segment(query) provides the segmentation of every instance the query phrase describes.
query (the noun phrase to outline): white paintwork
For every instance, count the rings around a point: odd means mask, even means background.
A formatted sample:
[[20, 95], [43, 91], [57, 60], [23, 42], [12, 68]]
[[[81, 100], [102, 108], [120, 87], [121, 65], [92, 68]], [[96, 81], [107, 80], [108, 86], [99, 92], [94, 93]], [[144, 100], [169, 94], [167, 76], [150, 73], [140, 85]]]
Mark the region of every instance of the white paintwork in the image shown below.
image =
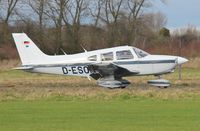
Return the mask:
[[[187, 59], [180, 57], [176, 56], [160, 55], [150, 55], [150, 54], [144, 57], [140, 58], [138, 57], [136, 53], [133, 49], [135, 47], [127, 46], [122, 46], [92, 51], [85, 52], [71, 55], [62, 55], [50, 56], [43, 53], [26, 34], [22, 33], [12, 33], [19, 54], [21, 59], [23, 68], [20, 69], [22, 69], [28, 67], [40, 66], [42, 67], [37, 67], [32, 69], [31, 72], [46, 73], [64, 75], [68, 75], [83, 76], [87, 77], [91, 74], [87, 71], [83, 71], [84, 67], [84, 64], [90, 63], [97, 64], [113, 63], [120, 62], [137, 62], [154, 61], [171, 60], [175, 60], [178, 62], [174, 63], [162, 63], [134, 64], [130, 64], [116, 65], [122, 67], [130, 71], [130, 72], [134, 72], [136, 71], [140, 73], [136, 75], [159, 75], [172, 72], [176, 65], [178, 64], [182, 64], [188, 61]], [[116, 57], [116, 53], [117, 51], [121, 51], [123, 50], [130, 50], [134, 57], [133, 59], [123, 60], [117, 60]], [[112, 61], [101, 61], [100, 55], [103, 53], [107, 53], [109, 52], [113, 52], [114, 56], [114, 60]], [[97, 55], [97, 61], [88, 61], [88, 57], [93, 55]], [[24, 40], [29, 42], [28, 47], [24, 44]], [[67, 69], [67, 73], [64, 73], [63, 68]], [[72, 64], [77, 64], [75, 65]], [[48, 66], [46, 67], [43, 66]]]

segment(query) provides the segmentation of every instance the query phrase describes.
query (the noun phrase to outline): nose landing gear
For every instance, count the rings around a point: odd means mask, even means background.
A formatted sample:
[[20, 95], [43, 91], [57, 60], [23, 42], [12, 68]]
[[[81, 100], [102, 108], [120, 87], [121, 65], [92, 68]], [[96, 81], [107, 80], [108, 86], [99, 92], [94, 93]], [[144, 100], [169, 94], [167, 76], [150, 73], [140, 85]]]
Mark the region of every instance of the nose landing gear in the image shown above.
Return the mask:
[[147, 83], [150, 85], [155, 86], [160, 88], [164, 87], [162, 88], [166, 88], [170, 86], [171, 85], [170, 81], [166, 80], [167, 79], [163, 79], [161, 78], [163, 77], [159, 76], [158, 75], [159, 79], [153, 80], [149, 80]]

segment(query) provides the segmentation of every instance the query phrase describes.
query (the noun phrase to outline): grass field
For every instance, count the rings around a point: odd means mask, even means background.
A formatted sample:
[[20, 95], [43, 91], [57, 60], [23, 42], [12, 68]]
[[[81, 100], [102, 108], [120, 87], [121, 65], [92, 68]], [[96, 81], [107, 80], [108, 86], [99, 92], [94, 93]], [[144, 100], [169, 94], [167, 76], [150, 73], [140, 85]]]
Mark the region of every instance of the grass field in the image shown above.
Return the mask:
[[69, 101], [64, 99], [60, 100], [50, 100], [46, 101], [42, 100], [32, 101], [9, 101], [0, 103], [0, 127], [2, 131], [9, 130], [14, 131], [12, 130], [19, 131], [23, 130], [25, 131], [30, 130], [40, 131], [73, 130], [84, 130], [89, 131], [100, 130], [98, 131], [107, 130], [109, 131], [140, 130], [152, 131], [157, 130], [159, 131], [164, 130], [168, 131], [171, 130], [185, 130], [192, 131], [200, 129], [200, 101], [196, 100], [181, 100], [177, 101], [173, 100], [166, 101], [160, 100], [156, 100], [141, 98], [132, 98], [134, 99], [122, 100], [112, 100], [108, 101], [96, 100], [86, 100], [88, 101], [77, 100]]
[[[145, 131], [164, 130], [168, 131], [171, 130], [200, 130], [200, 72], [199, 61], [194, 60], [183, 68], [183, 80], [179, 81], [177, 71], [174, 73], [164, 77], [173, 83], [171, 87], [167, 89], [161, 89], [149, 86], [145, 82], [155, 77], [150, 76], [146, 77], [134, 77], [126, 78], [133, 83], [127, 88], [122, 90], [122, 89], [111, 90], [98, 87], [95, 81], [91, 81], [91, 82], [84, 78], [68, 77], [49, 75], [34, 74], [18, 71], [8, 70], [10, 63], [2, 62], [0, 66], [0, 130], [5, 131], [7, 130], [12, 131], [23, 131], [32, 130], [36, 131], [41, 130], [41, 131], [50, 130], [54, 131], [67, 130], [92, 130], [115, 130], [147, 130]], [[7, 68], [4, 67], [8, 64]]]

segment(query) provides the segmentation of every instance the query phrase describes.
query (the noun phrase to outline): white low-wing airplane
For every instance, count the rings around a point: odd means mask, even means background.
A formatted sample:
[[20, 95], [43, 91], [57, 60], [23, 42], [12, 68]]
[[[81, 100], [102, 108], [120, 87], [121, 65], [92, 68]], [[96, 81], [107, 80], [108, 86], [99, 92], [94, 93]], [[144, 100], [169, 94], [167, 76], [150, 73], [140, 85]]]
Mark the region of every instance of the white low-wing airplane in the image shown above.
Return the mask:
[[[29, 72], [44, 73], [64, 75], [81, 76], [91, 78], [91, 77], [97, 80], [97, 84], [100, 86], [112, 88], [123, 88], [129, 85], [130, 82], [121, 78], [128, 76], [136, 76], [149, 75], [162, 76], [160, 75], [173, 72], [176, 66], [184, 63], [188, 61], [187, 59], [180, 57], [176, 56], [162, 55], [151, 55], [144, 51], [134, 47], [128, 46], [121, 46], [117, 47], [85, 52], [71, 55], [62, 55], [50, 56], [43, 53], [25, 33], [12, 33], [21, 61], [23, 66], [14, 69], [24, 70]], [[149, 84], [160, 87], [168, 87], [170, 84], [169, 80], [161, 79], [154, 80], [148, 81]]]

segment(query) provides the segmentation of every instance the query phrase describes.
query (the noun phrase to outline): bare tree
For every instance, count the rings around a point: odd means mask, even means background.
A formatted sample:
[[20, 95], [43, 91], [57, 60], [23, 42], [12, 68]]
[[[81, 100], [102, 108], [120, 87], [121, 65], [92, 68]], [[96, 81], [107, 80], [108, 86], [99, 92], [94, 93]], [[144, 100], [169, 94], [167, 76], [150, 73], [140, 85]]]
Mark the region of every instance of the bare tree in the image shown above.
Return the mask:
[[121, 9], [123, 2], [123, 0], [103, 0], [105, 1], [101, 2], [101, 5], [103, 9], [103, 10], [100, 16], [101, 20], [107, 24], [108, 26], [111, 23], [117, 23], [117, 21], [119, 17]]
[[0, 16], [3, 22], [3, 43], [6, 43], [8, 39], [9, 36], [8, 25], [9, 20], [12, 15], [14, 10], [16, 6], [19, 1], [20, 0], [3, 0], [5, 1], [1, 1], [0, 0], [1, 4], [0, 8], [1, 16]]
[[44, 40], [44, 21], [45, 13], [45, 9], [47, 5], [47, 0], [29, 0], [28, 3], [29, 5], [32, 9], [37, 15], [39, 23], [39, 35], [38, 33], [39, 37], [39, 42], [41, 46], [42, 44], [42, 47], [45, 51]]
[[123, 0], [116, 0], [118, 1], [114, 0], [108, 0], [108, 4], [109, 12], [111, 13], [113, 20], [114, 23], [117, 23], [118, 16], [119, 18], [120, 9], [122, 5]]
[[20, 0], [6, 0], [4, 1], [0, 1], [1, 3], [1, 7], [2, 5], [1, 9], [3, 9], [5, 13], [3, 14], [5, 15], [1, 16], [1, 19], [3, 19], [4, 23], [8, 24], [8, 22], [10, 17], [13, 13], [14, 9], [19, 1]]
[[134, 20], [136, 20], [144, 4], [147, 0], [128, 0], [127, 3], [129, 11], [129, 18], [128, 16], [129, 20], [129, 21]]
[[128, 38], [129, 40], [127, 41], [132, 42], [136, 43], [133, 41], [136, 41], [137, 33], [139, 25], [137, 24], [139, 23], [138, 20], [139, 15], [145, 2], [149, 0], [128, 0], [127, 2], [128, 10], [128, 14], [129, 28], [130, 26], [129, 31], [129, 38]]
[[61, 48], [62, 48], [63, 44], [61, 43], [63, 43], [62, 38], [62, 28], [63, 24], [64, 12], [66, 11], [66, 7], [68, 4], [69, 0], [51, 0], [46, 4], [48, 4], [48, 8], [46, 12], [46, 14], [54, 23], [56, 27], [56, 40], [55, 40], [57, 44], [56, 43], [56, 48], [55, 52], [58, 53], [59, 53]]
[[101, 9], [98, 15], [97, 15], [100, 20], [106, 25], [107, 31], [108, 35], [107, 33], [108, 46], [110, 46], [114, 43], [119, 43], [118, 40], [120, 39], [119, 37], [118, 24], [120, 15], [122, 11], [123, 2], [125, 2], [122, 0], [105, 0], [101, 1], [101, 2], [99, 6], [102, 6], [101, 8], [99, 7], [99, 9]]
[[150, 13], [145, 15], [144, 20], [145, 18], [145, 23], [147, 23], [152, 31], [156, 32], [160, 32], [158, 31], [165, 25], [167, 21], [166, 17], [163, 13], [159, 12], [155, 12], [157, 13]]
[[88, 6], [88, 2], [90, 2], [87, 0], [70, 0], [68, 5], [67, 8], [67, 9], [63, 18], [65, 19], [63, 19], [65, 23], [65, 24], [68, 29], [68, 33], [71, 34], [71, 38], [73, 45], [71, 45], [71, 49], [73, 50], [75, 49], [79, 50], [81, 46], [79, 45], [81, 45], [80, 40], [81, 37], [79, 32], [80, 32], [81, 23], [82, 17], [87, 15], [86, 11], [87, 11]]
[[92, 3], [91, 3], [89, 8], [91, 16], [92, 16], [95, 22], [94, 21], [94, 25], [96, 28], [98, 24], [100, 19], [102, 9], [103, 3], [104, 5], [105, 0], [98, 0], [96, 1], [92, 1]]
[[81, 16], [83, 12], [86, 8], [88, 6], [83, 5], [85, 4], [85, 0], [72, 0], [70, 4], [70, 7], [72, 8], [68, 8], [68, 10], [70, 14], [72, 19], [73, 25], [76, 24], [80, 25]]
[[28, 2], [30, 6], [33, 10], [38, 16], [40, 30], [41, 29], [43, 28], [43, 23], [45, 12], [45, 8], [47, 4], [47, 1], [45, 0], [29, 0], [29, 2]]
[[[152, 1], [150, 0], [127, 0], [127, 2], [125, 8], [127, 9], [126, 12], [128, 23], [128, 30], [127, 42], [135, 45], [140, 42], [137, 41], [142, 38], [143, 39], [147, 39], [143, 37], [150, 31], [147, 31], [148, 26], [146, 26], [145, 21], [143, 16], [145, 15], [144, 10], [153, 6]], [[142, 43], [144, 43], [143, 41]]]
[[[131, 42], [135, 42], [133, 43], [134, 45], [138, 37], [141, 36], [140, 32], [141, 28], [147, 28], [145, 27], [151, 28], [152, 24], [151, 25], [150, 24], [147, 26], [146, 18], [143, 16], [146, 16], [144, 12], [144, 8], [145, 9], [149, 8], [153, 6], [153, 4], [152, 0], [128, 0], [127, 3], [127, 7], [125, 7], [129, 10], [127, 10], [129, 25], [129, 36], [128, 41]], [[154, 24], [158, 24], [157, 25], [162, 23], [164, 24], [166, 20], [166, 19], [160, 17], [159, 20], [157, 19], [157, 21], [154, 21]], [[159, 0], [163, 3], [165, 3], [168, 1], [166, 0]], [[152, 22], [152, 18], [149, 22], [151, 21], [151, 24]], [[157, 16], [155, 17], [157, 18], [159, 17]], [[161, 21], [162, 18], [163, 21]], [[161, 23], [158, 23], [159, 22]]]

